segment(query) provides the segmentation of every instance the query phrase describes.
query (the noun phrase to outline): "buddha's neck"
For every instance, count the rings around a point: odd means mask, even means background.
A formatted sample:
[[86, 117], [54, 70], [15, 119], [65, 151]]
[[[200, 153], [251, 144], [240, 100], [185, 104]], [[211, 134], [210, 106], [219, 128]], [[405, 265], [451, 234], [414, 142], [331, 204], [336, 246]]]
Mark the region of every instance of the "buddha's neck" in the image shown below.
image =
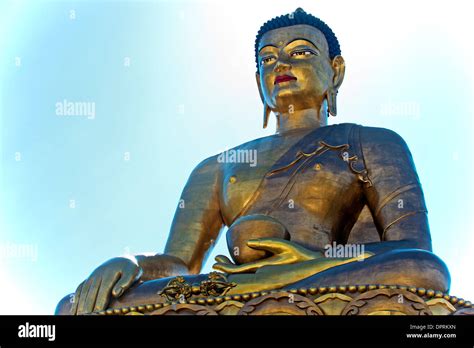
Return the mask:
[[282, 135], [292, 132], [300, 130], [301, 131], [314, 129], [328, 125], [327, 124], [327, 115], [325, 110], [307, 109], [295, 111], [291, 113], [276, 113], [277, 121], [277, 128], [276, 133]]

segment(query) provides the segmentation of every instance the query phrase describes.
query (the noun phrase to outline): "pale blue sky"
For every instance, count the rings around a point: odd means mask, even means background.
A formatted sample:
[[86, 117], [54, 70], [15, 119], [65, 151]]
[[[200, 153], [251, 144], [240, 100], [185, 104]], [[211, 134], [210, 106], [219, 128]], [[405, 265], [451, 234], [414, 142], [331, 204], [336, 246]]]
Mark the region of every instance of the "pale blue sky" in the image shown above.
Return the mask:
[[[394, 129], [406, 140], [413, 154], [427, 200], [434, 250], [448, 265], [452, 273], [452, 295], [474, 300], [472, 273], [474, 239], [471, 219], [473, 210], [472, 158], [474, 56], [469, 33], [473, 32], [471, 16], [442, 2], [387, 1], [382, 5], [375, 1], [297, 1], [288, 6], [288, 1], [138, 1], [7, 1], [0, 2], [0, 127], [1, 131], [0, 214], [0, 276], [4, 281], [0, 290], [1, 313], [52, 313], [59, 299], [69, 293], [103, 261], [118, 255], [163, 251], [173, 215], [186, 179], [195, 165], [205, 158], [249, 140], [275, 132], [273, 119], [267, 130], [261, 128], [262, 107], [255, 84], [254, 41], [257, 30], [267, 19], [293, 11], [298, 5], [326, 21], [338, 36], [347, 65], [346, 78], [338, 96], [338, 115], [331, 123], [352, 122]], [[95, 117], [56, 115], [56, 103], [65, 100], [95, 102]], [[16, 258], [4, 250], [9, 246], [32, 248], [29, 254]], [[225, 253], [225, 238], [221, 238], [214, 253]], [[211, 259], [204, 268], [210, 271]]]

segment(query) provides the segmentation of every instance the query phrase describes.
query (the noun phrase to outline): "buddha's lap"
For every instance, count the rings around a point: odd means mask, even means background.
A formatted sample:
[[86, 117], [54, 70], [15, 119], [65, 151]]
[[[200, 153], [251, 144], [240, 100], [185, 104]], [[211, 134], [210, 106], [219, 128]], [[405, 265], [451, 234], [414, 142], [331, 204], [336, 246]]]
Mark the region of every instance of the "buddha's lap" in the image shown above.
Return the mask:
[[[407, 249], [403, 250], [396, 250], [373, 256], [362, 261], [355, 261], [351, 263], [335, 267], [290, 284], [282, 288], [317, 287], [324, 286], [377, 284], [414, 286], [444, 291], [449, 290], [449, 273], [445, 264], [435, 255], [428, 251], [417, 249]], [[143, 282], [134, 286], [127, 291], [118, 299], [112, 298], [109, 307], [116, 308], [154, 303], [167, 302], [166, 298], [158, 293], [175, 277], [170, 277]], [[63, 298], [58, 305], [57, 314], [68, 314], [72, 304], [72, 294]], [[197, 284], [208, 279], [208, 274], [182, 276], [184, 280], [188, 285]]]
[[333, 268], [293, 283], [288, 288], [346, 285], [354, 285], [377, 284], [411, 286], [434, 289], [445, 292], [449, 290], [450, 280], [449, 271], [443, 261], [434, 254], [428, 251], [419, 249], [400, 249], [373, 256], [373, 257]]

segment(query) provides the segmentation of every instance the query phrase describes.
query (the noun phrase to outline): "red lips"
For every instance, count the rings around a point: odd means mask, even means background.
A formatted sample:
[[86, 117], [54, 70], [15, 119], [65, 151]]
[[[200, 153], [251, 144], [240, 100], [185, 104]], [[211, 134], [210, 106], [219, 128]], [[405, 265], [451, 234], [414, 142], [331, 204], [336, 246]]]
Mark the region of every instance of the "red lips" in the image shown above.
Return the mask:
[[279, 84], [277, 83], [285, 82], [289, 81], [296, 80], [296, 77], [287, 75], [280, 75], [275, 78], [274, 84]]

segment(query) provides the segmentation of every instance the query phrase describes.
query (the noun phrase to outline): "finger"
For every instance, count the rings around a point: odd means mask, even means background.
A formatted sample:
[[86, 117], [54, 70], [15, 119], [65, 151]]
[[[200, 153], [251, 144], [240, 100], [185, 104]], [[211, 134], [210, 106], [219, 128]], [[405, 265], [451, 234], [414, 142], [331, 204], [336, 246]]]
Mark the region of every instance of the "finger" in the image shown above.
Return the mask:
[[254, 249], [263, 250], [269, 251], [275, 254], [279, 254], [293, 249], [293, 245], [289, 244], [286, 240], [275, 238], [262, 238], [258, 239], [252, 239], [246, 242], [248, 246]]
[[75, 295], [74, 293], [73, 301], [71, 309], [71, 315], [76, 315], [77, 313], [78, 303], [80, 298], [80, 294], [85, 281], [81, 282], [83, 283], [80, 283], [76, 290]]
[[90, 287], [89, 288], [85, 302], [84, 307], [84, 311], [87, 313], [92, 313], [93, 311], [97, 296], [99, 290], [101, 285], [102, 280], [101, 276], [100, 278], [95, 278]]
[[369, 258], [375, 255], [373, 252], [363, 252], [365, 253], [359, 255], [359, 256], [355, 257], [355, 259], [359, 260], [357, 261], [361, 261], [367, 258]]
[[226, 256], [222, 255], [218, 255], [215, 257], [215, 261], [217, 261], [219, 263], [233, 264], [233, 262]]
[[223, 263], [217, 263], [213, 265], [213, 269], [221, 271], [225, 273], [232, 274], [249, 272], [249, 273], [258, 269], [258, 266], [246, 264], [240, 265], [231, 264]]
[[120, 273], [116, 272], [113, 276], [105, 276], [102, 281], [99, 291], [97, 295], [96, 302], [94, 308], [94, 312], [105, 310], [108, 305], [110, 301], [111, 295], [112, 290], [115, 285], [120, 277]]
[[90, 278], [86, 280], [84, 285], [82, 287], [78, 304], [77, 313], [79, 315], [81, 315], [85, 313], [85, 305], [87, 297], [87, 294], [89, 289], [92, 284], [94, 278], [92, 277], [90, 277]]
[[121, 277], [120, 278], [114, 287], [112, 291], [112, 295], [116, 298], [120, 297], [124, 292], [126, 290], [135, 282], [140, 270], [139, 268], [135, 268], [134, 271], [126, 271], [121, 273]]
[[213, 268], [228, 273], [249, 273], [254, 272], [260, 268], [266, 266], [275, 265], [279, 265], [284, 263], [286, 264], [289, 262], [283, 262], [286, 260], [280, 256], [273, 256], [268, 258], [247, 263], [241, 265], [218, 263], [214, 265], [213, 264]]
[[226, 263], [218, 263], [220, 262], [216, 263], [211, 267], [215, 270], [220, 271], [226, 273], [234, 273], [231, 265]]

